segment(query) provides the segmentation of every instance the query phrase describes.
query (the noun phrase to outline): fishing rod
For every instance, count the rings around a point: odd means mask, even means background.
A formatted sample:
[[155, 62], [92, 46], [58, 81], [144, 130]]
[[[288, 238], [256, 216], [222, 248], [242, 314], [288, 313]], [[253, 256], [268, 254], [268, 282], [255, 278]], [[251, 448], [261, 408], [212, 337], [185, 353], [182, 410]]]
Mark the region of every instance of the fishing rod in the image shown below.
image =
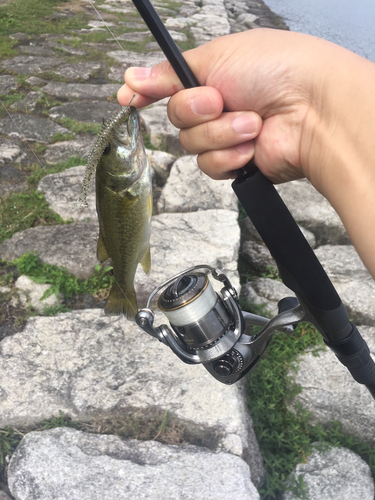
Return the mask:
[[[221, 271], [205, 265], [190, 268], [169, 279], [155, 289], [148, 298], [146, 307], [138, 312], [135, 320], [143, 330], [170, 347], [184, 362], [192, 364], [201, 363], [218, 380], [227, 384], [232, 384], [241, 378], [255, 366], [265, 351], [275, 330], [291, 334], [299, 321], [310, 321], [322, 335], [327, 346], [333, 350], [338, 359], [349, 371], [357, 382], [365, 385], [375, 400], [375, 364], [371, 357], [368, 346], [354, 324], [350, 321], [346, 310], [338, 294], [319, 261], [272, 183], [260, 171], [252, 159], [246, 166], [238, 170], [232, 188], [276, 262], [282, 280], [297, 296], [283, 299], [279, 302], [279, 314], [271, 320], [241, 310], [238, 303], [238, 297], [227, 276]], [[200, 86], [199, 82], [149, 0], [133, 0], [134, 4], [186, 89]], [[171, 325], [154, 326], [154, 314], [151, 308], [151, 301], [159, 294], [158, 307], [165, 314]], [[209, 274], [223, 285], [220, 294], [215, 292], [208, 277]], [[255, 335], [251, 334], [253, 325], [262, 326], [261, 331]]]

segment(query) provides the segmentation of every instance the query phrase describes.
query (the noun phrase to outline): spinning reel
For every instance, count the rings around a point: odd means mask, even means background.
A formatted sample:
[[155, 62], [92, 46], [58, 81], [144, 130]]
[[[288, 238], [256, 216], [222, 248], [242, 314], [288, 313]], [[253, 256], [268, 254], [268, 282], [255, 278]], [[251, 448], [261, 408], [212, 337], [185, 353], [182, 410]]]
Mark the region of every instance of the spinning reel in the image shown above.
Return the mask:
[[[184, 362], [190, 364], [202, 363], [209, 372], [218, 380], [226, 384], [233, 384], [254, 368], [266, 349], [275, 331], [281, 331], [287, 334], [293, 333], [294, 326], [305, 317], [305, 311], [296, 298], [290, 297], [283, 299], [279, 302], [279, 314], [271, 320], [264, 317], [240, 310], [237, 293], [224, 273], [207, 265], [199, 265], [188, 269], [170, 278], [155, 289], [148, 298], [146, 308], [140, 310], [136, 316], [136, 322], [143, 330], [168, 346]], [[159, 293], [157, 305], [169, 321], [170, 326], [164, 324], [154, 327], [154, 314], [150, 307], [152, 299]], [[212, 277], [223, 285], [219, 293], [215, 291], [209, 277], [210, 272]], [[258, 333], [254, 333], [254, 326], [262, 327]]]

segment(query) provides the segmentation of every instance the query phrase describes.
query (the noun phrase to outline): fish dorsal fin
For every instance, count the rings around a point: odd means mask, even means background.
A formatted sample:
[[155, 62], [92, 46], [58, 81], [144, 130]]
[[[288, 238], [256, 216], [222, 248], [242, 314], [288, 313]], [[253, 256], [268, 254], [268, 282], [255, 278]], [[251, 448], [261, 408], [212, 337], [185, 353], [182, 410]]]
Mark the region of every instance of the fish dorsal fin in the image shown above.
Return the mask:
[[114, 115], [111, 119], [104, 120], [100, 131], [93, 147], [89, 155], [87, 163], [80, 196], [78, 202], [73, 204], [73, 208], [84, 208], [88, 206], [87, 201], [87, 195], [93, 175], [105, 149], [111, 137], [114, 128], [128, 119], [130, 112], [130, 106], [124, 106], [117, 112]]
[[151, 270], [151, 261], [150, 246], [149, 244], [145, 252], [140, 261], [140, 265], [141, 264], [143, 269], [147, 275], [149, 275]]

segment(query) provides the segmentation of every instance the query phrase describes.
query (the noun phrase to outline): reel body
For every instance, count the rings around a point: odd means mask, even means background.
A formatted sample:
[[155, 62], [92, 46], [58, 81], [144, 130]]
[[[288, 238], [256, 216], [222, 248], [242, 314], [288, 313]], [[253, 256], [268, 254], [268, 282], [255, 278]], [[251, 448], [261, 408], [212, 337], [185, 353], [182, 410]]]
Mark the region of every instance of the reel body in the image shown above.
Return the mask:
[[[148, 298], [146, 308], [140, 310], [136, 316], [136, 322], [144, 331], [170, 347], [175, 354], [183, 361], [190, 364], [202, 363], [209, 372], [218, 380], [226, 384], [232, 384], [240, 379], [255, 366], [263, 354], [274, 332], [278, 330], [288, 334], [293, 332], [294, 325], [304, 317], [304, 310], [296, 298], [288, 298], [287, 309], [271, 320], [251, 313], [241, 311], [238, 301], [237, 293], [224, 273], [207, 265], [203, 265], [190, 268], [169, 279], [155, 289]], [[157, 305], [169, 321], [170, 325], [154, 326], [154, 314], [150, 307], [151, 301], [159, 293]], [[215, 292], [207, 274], [224, 285], [219, 292]], [[253, 325], [262, 326], [261, 332], [253, 335]]]

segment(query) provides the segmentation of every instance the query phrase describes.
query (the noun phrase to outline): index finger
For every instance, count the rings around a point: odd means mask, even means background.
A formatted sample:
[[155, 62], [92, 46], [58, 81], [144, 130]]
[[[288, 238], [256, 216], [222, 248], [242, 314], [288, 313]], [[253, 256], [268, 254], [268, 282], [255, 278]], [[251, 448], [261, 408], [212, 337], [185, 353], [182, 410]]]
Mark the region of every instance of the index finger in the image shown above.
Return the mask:
[[121, 105], [127, 105], [134, 92], [136, 95], [134, 102], [135, 107], [143, 107], [159, 100], [173, 95], [184, 88], [169, 62], [165, 60], [151, 68], [139, 67], [132, 67], [127, 69], [124, 76], [125, 81], [125, 85], [118, 90], [118, 100]]

